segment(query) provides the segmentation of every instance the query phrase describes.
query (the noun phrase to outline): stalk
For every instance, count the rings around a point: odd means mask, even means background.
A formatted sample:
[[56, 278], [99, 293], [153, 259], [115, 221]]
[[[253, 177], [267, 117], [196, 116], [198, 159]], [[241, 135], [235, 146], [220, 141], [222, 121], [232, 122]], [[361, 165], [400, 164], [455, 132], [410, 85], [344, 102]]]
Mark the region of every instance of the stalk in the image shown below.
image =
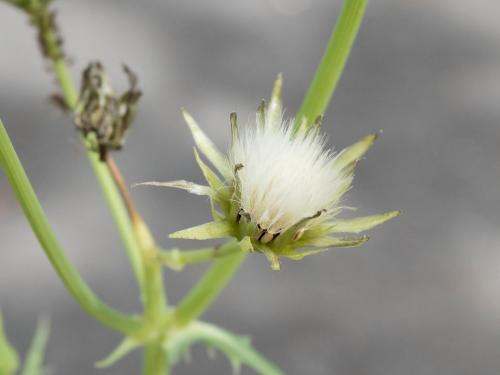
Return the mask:
[[[201, 316], [226, 286], [234, 274], [246, 257], [246, 252], [240, 251], [238, 253], [226, 256], [223, 258], [217, 259], [198, 282], [179, 303], [175, 311], [175, 323], [182, 326], [187, 324]], [[228, 249], [239, 246], [238, 242], [231, 242], [223, 246]]]
[[324, 113], [333, 95], [344, 68], [362, 21], [368, 1], [369, 0], [346, 0], [340, 14], [330, 38], [323, 56], [317, 68], [315, 75], [299, 110], [296, 115], [295, 130], [297, 130], [303, 118], [307, 119], [308, 126], [311, 126], [316, 118]]
[[[91, 152], [91, 139], [86, 140], [82, 136], [82, 141], [87, 151], [87, 155], [104, 195], [123, 242], [135, 276], [141, 290], [143, 289], [144, 272], [142, 267], [141, 252], [135, 236], [127, 210], [121, 198], [109, 169], [105, 163], [100, 162], [95, 152]], [[60, 87], [62, 91], [63, 97], [69, 109], [73, 111], [77, 104], [79, 95], [72, 80], [70, 72], [64, 59], [64, 56], [57, 41], [57, 38], [52, 29], [48, 28], [41, 34], [47, 47], [47, 54], [51, 61], [53, 69]]]
[[138, 330], [142, 325], [141, 320], [124, 314], [106, 305], [97, 297], [80, 276], [78, 272], [66, 257], [63, 250], [54, 235], [43, 210], [15, 151], [10, 139], [2, 122], [0, 120], [0, 163], [33, 230], [49, 260], [69, 291], [86, 312], [104, 325], [115, 330], [126, 334], [130, 334]]

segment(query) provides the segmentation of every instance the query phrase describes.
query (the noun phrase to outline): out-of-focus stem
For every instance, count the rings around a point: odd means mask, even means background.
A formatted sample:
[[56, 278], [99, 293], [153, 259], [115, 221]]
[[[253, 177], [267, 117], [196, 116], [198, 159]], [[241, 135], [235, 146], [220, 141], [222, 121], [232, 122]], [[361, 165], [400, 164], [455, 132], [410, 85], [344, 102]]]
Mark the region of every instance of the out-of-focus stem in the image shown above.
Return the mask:
[[240, 251], [234, 254], [226, 256], [223, 258], [217, 259], [198, 282], [181, 301], [178, 305], [175, 311], [175, 320], [177, 324], [181, 326], [187, 324], [201, 316], [225, 287], [243, 261], [246, 257], [247, 252], [241, 251], [238, 242], [234, 241], [222, 246], [230, 249], [234, 247]]
[[180, 249], [165, 250], [159, 249], [159, 253], [157, 254], [157, 258], [160, 263], [175, 270], [180, 271], [187, 265], [201, 263], [224, 257], [241, 251], [240, 248], [232, 246], [230, 247], [219, 246], [215, 247], [189, 250], [178, 250]]
[[324, 113], [332, 97], [349, 55], [363, 18], [368, 0], [346, 0], [344, 4], [340, 15], [334, 28], [324, 54], [319, 64], [314, 77], [300, 108], [296, 115], [295, 130], [299, 127], [304, 117], [307, 119], [308, 126], [311, 126], [316, 118], [320, 115]]
[[0, 163], [36, 236], [50, 261], [69, 291], [84, 310], [104, 325], [123, 333], [130, 334], [138, 330], [142, 325], [140, 319], [131, 317], [111, 308], [103, 303], [86, 284], [72, 264], [68, 260], [52, 231], [44, 212], [26, 175], [3, 125], [0, 120]]
[[146, 346], [144, 350], [142, 374], [145, 375], [170, 375], [170, 368], [168, 360], [168, 355], [159, 344], [155, 344]]

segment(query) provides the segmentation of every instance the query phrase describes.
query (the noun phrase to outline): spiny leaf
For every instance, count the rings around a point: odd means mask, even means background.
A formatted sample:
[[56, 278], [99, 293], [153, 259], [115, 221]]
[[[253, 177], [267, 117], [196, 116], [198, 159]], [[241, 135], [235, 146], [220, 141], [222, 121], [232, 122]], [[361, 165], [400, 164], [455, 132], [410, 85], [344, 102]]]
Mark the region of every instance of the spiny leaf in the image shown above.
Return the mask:
[[48, 320], [40, 319], [38, 323], [36, 331], [34, 336], [23, 367], [22, 375], [43, 375], [44, 373], [43, 365], [45, 349], [48, 340], [50, 328], [49, 322]]
[[200, 150], [205, 156], [216, 168], [226, 179], [230, 179], [231, 173], [228, 163], [225, 157], [216, 147], [213, 143], [206, 135], [201, 129], [196, 122], [188, 112], [182, 109], [182, 114], [184, 118], [192, 133], [195, 143]]
[[213, 221], [208, 223], [207, 223], [172, 233], [169, 237], [179, 239], [188, 239], [201, 240], [217, 238], [222, 238], [231, 236], [233, 229], [232, 225], [226, 221]]
[[96, 368], [105, 368], [110, 366], [114, 364], [129, 353], [136, 348], [140, 346], [140, 344], [137, 340], [127, 337], [104, 359], [95, 363]]
[[351, 219], [335, 220], [332, 224], [331, 229], [328, 231], [331, 233], [359, 233], [368, 230], [385, 222], [391, 219], [400, 215], [400, 211], [392, 211], [386, 213], [356, 218]]
[[175, 180], [173, 181], [163, 182], [151, 181], [134, 184], [132, 187], [145, 186], [164, 187], [175, 188], [185, 190], [192, 194], [199, 195], [207, 195], [209, 196], [213, 194], [212, 189], [208, 186], [200, 185], [189, 181], [183, 180]]
[[218, 349], [225, 354], [232, 363], [241, 362], [254, 369], [258, 374], [267, 375], [284, 375], [279, 369], [254, 350], [248, 338], [236, 335], [208, 323], [198, 321], [192, 323], [182, 331], [180, 331], [164, 344], [164, 348], [168, 352], [171, 363], [175, 363], [179, 358], [180, 354], [190, 346], [198, 342], [203, 342], [209, 347]]

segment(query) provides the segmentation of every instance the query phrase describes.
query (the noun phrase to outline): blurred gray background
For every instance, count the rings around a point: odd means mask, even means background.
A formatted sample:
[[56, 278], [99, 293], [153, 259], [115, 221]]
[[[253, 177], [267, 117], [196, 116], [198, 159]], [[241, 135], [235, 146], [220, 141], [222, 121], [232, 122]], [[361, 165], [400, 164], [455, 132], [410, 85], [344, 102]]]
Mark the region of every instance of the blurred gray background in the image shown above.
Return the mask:
[[[335, 147], [342, 148], [371, 132], [383, 129], [384, 134], [360, 166], [347, 202], [365, 215], [400, 208], [404, 215], [372, 232], [372, 239], [362, 248], [336, 250], [295, 263], [286, 261], [281, 273], [273, 273], [262, 256], [251, 257], [205, 318], [239, 333], [250, 334], [256, 347], [290, 374], [416, 375], [500, 374], [500, 22], [500, 2], [455, 0], [425, 1], [373, 0], [346, 70], [327, 114], [324, 127]], [[109, 69], [118, 89], [127, 86], [119, 65], [124, 61], [138, 73], [144, 94], [139, 115], [123, 152], [115, 156], [128, 182], [184, 179], [202, 181], [192, 155], [193, 141], [180, 116], [179, 108], [185, 105], [221, 148], [228, 144], [228, 113], [236, 110], [242, 120], [251, 119], [260, 99], [268, 96], [277, 72], [284, 72], [284, 100], [289, 114], [296, 112], [321, 55], [341, 5], [340, 0], [172, 1], [59, 1], [55, 2], [75, 78], [90, 60], [100, 59]], [[140, 310], [137, 290], [121, 244], [70, 120], [47, 102], [48, 95], [56, 90], [52, 75], [46, 71], [25, 16], [0, 3], [0, 113], [51, 222], [68, 255], [98, 294], [112, 306], [131, 312]], [[55, 275], [26, 222], [4, 177], [0, 174], [0, 303], [11, 339], [22, 354], [26, 351], [39, 314], [51, 316], [53, 326], [46, 359], [53, 375], [137, 374], [141, 362], [137, 352], [107, 370], [97, 370], [92, 366], [116, 345], [120, 336], [102, 328], [78, 308]], [[161, 245], [193, 247], [193, 243], [168, 240], [169, 232], [209, 220], [207, 200], [176, 191], [144, 188], [132, 191], [138, 205]], [[203, 349], [196, 347], [191, 365], [179, 364], [175, 374], [230, 374], [230, 365], [221, 355], [210, 361]], [[205, 268], [197, 265], [182, 273], [166, 272], [170, 301], [177, 301]]]

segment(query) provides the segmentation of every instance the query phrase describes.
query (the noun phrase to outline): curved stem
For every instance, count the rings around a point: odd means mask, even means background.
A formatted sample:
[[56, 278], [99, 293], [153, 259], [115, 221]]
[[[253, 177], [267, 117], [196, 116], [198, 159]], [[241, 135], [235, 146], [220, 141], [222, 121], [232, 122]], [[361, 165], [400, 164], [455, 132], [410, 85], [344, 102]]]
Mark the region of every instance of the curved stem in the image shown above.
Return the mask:
[[[233, 275], [242, 263], [248, 253], [241, 251], [235, 254], [227, 256], [223, 258], [217, 259], [198, 282], [181, 301], [178, 305], [175, 312], [175, 320], [177, 324], [184, 325], [201, 316], [225, 287]], [[234, 241], [222, 246], [225, 250], [229, 250], [234, 247], [238, 248], [240, 245]]]
[[319, 64], [312, 82], [296, 116], [295, 129], [299, 127], [304, 117], [307, 119], [308, 126], [311, 126], [316, 118], [320, 115], [324, 113], [331, 99], [343, 70], [364, 15], [368, 0], [346, 0], [344, 4], [340, 15], [332, 33], [324, 54]]
[[133, 333], [143, 325], [140, 320], [124, 314], [104, 304], [90, 289], [67, 258], [54, 235], [42, 208], [19, 160], [2, 122], [0, 120], [0, 163], [34, 232], [51, 263], [70, 292], [84, 310], [104, 325], [123, 333]]
[[[91, 141], [82, 137], [82, 141], [87, 151], [87, 155], [103, 192], [107, 203], [109, 207], [122, 239], [130, 262], [141, 291], [143, 290], [144, 276], [144, 271], [142, 266], [141, 251], [133, 230], [131, 222], [124, 204], [121, 198], [112, 176], [106, 164], [101, 162], [95, 152], [91, 152]], [[79, 95], [73, 83], [70, 72], [65, 61], [55, 34], [53, 30], [47, 29], [42, 35], [45, 41], [50, 59], [51, 59], [54, 72], [56, 76], [64, 98], [69, 109], [73, 111], [77, 104]]]

